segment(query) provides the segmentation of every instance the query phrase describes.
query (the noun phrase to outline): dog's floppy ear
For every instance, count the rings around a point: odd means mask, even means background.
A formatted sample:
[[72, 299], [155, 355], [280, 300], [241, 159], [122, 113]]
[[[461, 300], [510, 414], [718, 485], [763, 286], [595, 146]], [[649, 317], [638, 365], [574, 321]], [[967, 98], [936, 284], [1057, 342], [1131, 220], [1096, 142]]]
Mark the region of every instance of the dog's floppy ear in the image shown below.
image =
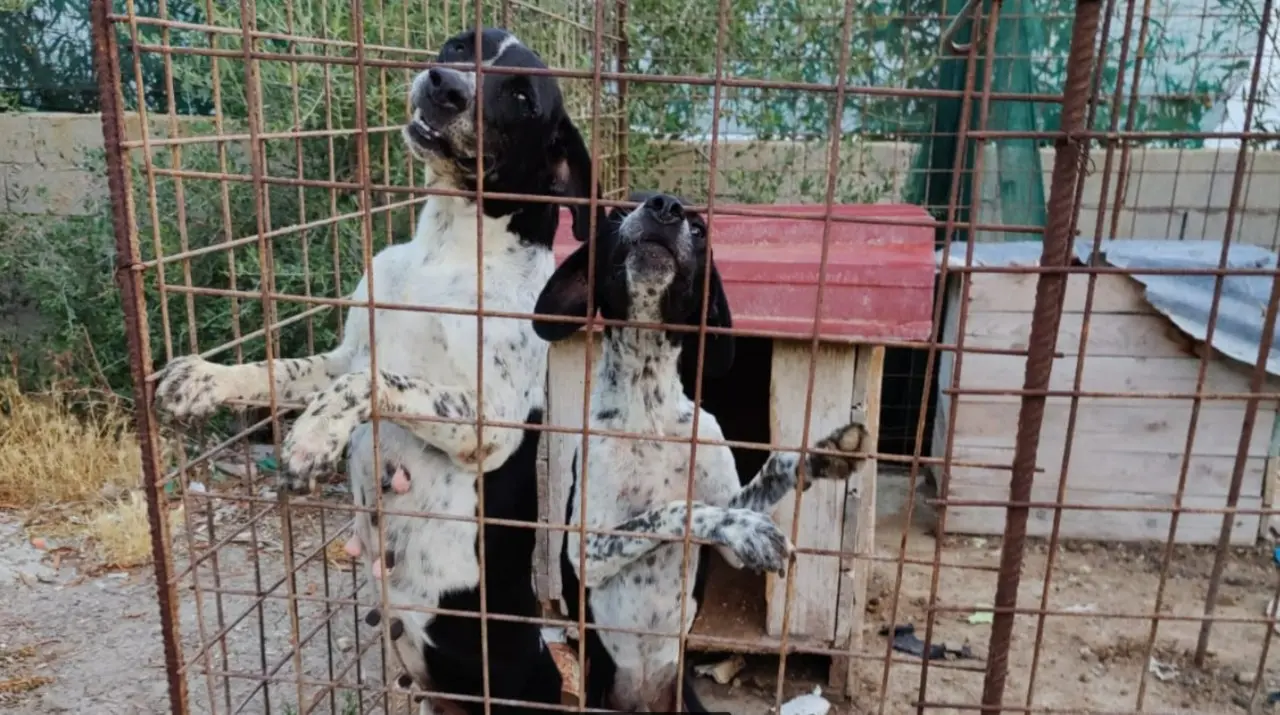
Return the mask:
[[[540, 315], [553, 315], [587, 318], [588, 299], [592, 288], [588, 285], [589, 243], [584, 243], [558, 267], [544, 287], [536, 302], [534, 312]], [[535, 318], [533, 322], [534, 331], [542, 339], [553, 342], [569, 337], [584, 326], [580, 323], [543, 321]]]
[[[733, 364], [735, 352], [734, 336], [725, 334], [708, 333], [705, 341], [704, 376], [708, 378], [720, 377], [727, 373]], [[708, 259], [711, 263], [707, 310], [707, 327], [724, 328], [732, 328], [732, 320], [729, 305], [718, 270], [709, 252]], [[682, 374], [693, 375], [696, 367], [698, 339], [697, 333], [685, 333], [681, 357], [682, 365]], [[695, 289], [700, 297], [702, 289], [702, 281], [700, 275]], [[696, 314], [695, 321], [700, 320], [701, 316]]]
[[[561, 120], [558, 131], [563, 157], [555, 168], [557, 183], [563, 195], [587, 199], [592, 196], [592, 184], [591, 180], [592, 162], [591, 156], [579, 131], [568, 117], [564, 116]], [[591, 210], [589, 204], [571, 206], [573, 221], [573, 236], [582, 243], [589, 238]], [[605, 212], [602, 206], [597, 205], [596, 216], [597, 226], [602, 225], [605, 219]]]

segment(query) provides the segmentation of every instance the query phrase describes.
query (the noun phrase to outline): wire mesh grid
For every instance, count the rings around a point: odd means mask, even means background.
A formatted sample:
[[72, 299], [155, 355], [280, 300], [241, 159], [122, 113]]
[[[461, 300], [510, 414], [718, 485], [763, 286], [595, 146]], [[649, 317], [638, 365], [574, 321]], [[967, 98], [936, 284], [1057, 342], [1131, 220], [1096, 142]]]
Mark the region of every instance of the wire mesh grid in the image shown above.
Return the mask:
[[[1273, 616], [1256, 612], [1277, 590], [1252, 546], [1269, 521], [1277, 386], [1269, 370], [1280, 287], [1274, 259], [1243, 265], [1228, 250], [1243, 244], [1278, 248], [1276, 132], [1269, 115], [1274, 5], [1110, 3], [950, 2], [943, 9], [890, 2], [867, 13], [850, 2], [780, 3], [746, 12], [730, 3], [329, 2], [325, 0], [208, 2], [190, 15], [94, 0], [94, 30], [118, 251], [135, 381], [149, 395], [160, 366], [187, 352], [229, 364], [317, 354], [335, 344], [346, 310], [434, 310], [346, 298], [379, 249], [410, 236], [427, 189], [400, 139], [409, 82], [452, 33], [482, 24], [510, 27], [544, 58], [590, 144], [603, 205], [618, 206], [630, 189], [678, 190], [706, 215], [806, 223], [821, 237], [809, 355], [799, 441], [728, 440], [737, 449], [809, 451], [830, 233], [839, 225], [926, 227], [940, 238], [929, 340], [876, 340], [904, 357], [908, 387], [888, 365], [878, 395], [881, 446], [867, 454], [903, 503], [853, 550], [797, 547], [797, 558], [826, 559], [868, 591], [848, 607], [855, 631], [827, 640], [789, 635], [796, 569], [788, 569], [779, 636], [744, 643], [727, 634], [672, 634], [685, 650], [773, 652], [777, 670], [752, 707], [780, 707], [802, 682], [805, 656], [831, 659], [830, 683], [852, 695], [852, 711], [1146, 712], [1226, 708], [1267, 699]], [[146, 399], [137, 402], [173, 712], [403, 712], [415, 705], [393, 687], [388, 624], [365, 626], [370, 572], [342, 555], [342, 538], [357, 508], [338, 482], [305, 499], [274, 492], [290, 402], [277, 394], [193, 431], [164, 428]], [[1211, 285], [1207, 321], [1190, 340], [1138, 324], [1165, 320], [1134, 297], [1158, 277], [1203, 279]], [[1129, 238], [1201, 239], [1215, 259], [1205, 266], [1109, 264], [1103, 253]], [[1270, 283], [1253, 307], [1260, 330], [1253, 351], [1226, 368], [1220, 336], [1244, 318], [1222, 303], [1230, 277]], [[924, 204], [931, 219], [842, 216], [834, 207], [898, 199]], [[1131, 572], [1104, 582], [1089, 555], [1107, 550], [1072, 542], [1086, 536], [1149, 543], [1109, 555]], [[197, 88], [212, 97], [213, 116], [178, 116], [174, 87]], [[144, 64], [160, 61], [169, 104], [151, 107], [142, 93]], [[1208, 131], [1207, 109], [1239, 96], [1235, 129]], [[976, 640], [977, 658], [919, 658], [955, 638]], [[1036, 241], [1022, 261], [979, 251], [1013, 236]], [[904, 654], [892, 626], [917, 622], [920, 652]], [[124, 139], [126, 107], [139, 112], [139, 138]], [[552, 423], [540, 431], [583, 438], [588, 430]], [[797, 493], [789, 537], [797, 541], [804, 492]], [[1189, 86], [1166, 68], [1193, 63]], [[776, 339], [766, 331], [732, 330], [747, 339]], [[494, 623], [514, 616], [452, 613]], [[568, 614], [571, 630], [585, 631], [584, 614]], [[548, 544], [566, 528], [541, 524]], [[542, 625], [566, 625], [550, 606]], [[517, 427], [482, 418], [475, 429]], [[484, 712], [499, 708], [485, 683]], [[770, 204], [815, 204], [815, 213]]]

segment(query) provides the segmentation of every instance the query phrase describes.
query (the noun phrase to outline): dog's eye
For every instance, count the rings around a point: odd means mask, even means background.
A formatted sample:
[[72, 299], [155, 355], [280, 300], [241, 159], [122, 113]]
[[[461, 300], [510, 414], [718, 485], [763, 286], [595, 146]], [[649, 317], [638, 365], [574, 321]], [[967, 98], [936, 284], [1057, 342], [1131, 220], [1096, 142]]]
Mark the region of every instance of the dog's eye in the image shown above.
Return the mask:
[[705, 235], [705, 229], [701, 225], [695, 224], [690, 224], [690, 232], [693, 237], [698, 238], [703, 238]]
[[523, 91], [517, 91], [513, 93], [513, 97], [519, 102], [523, 104], [528, 104], [529, 100], [527, 93]]

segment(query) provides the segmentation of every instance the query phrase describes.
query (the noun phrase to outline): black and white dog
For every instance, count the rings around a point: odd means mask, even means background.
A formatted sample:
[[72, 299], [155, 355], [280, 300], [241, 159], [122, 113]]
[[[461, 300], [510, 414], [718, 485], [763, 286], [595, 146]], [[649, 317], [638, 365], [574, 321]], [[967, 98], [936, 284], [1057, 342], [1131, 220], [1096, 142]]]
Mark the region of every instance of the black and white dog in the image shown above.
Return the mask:
[[[482, 470], [486, 517], [537, 522], [536, 430], [414, 420], [407, 415], [473, 420], [480, 411], [485, 420], [540, 425], [544, 398], [547, 344], [535, 336], [529, 320], [484, 317], [480, 343], [479, 319], [470, 315], [377, 309], [373, 330], [366, 308], [348, 310], [342, 343], [321, 355], [273, 361], [274, 392], [284, 400], [308, 403], [283, 445], [287, 489], [314, 489], [315, 475], [334, 468], [350, 441], [348, 466], [355, 502], [372, 508], [381, 488], [385, 509], [475, 517], [478, 503], [477, 472]], [[539, 57], [508, 31], [489, 28], [477, 46], [474, 30], [460, 33], [443, 44], [437, 63], [474, 63], [478, 54], [491, 75], [436, 66], [416, 76], [409, 93], [413, 113], [403, 133], [410, 150], [429, 167], [429, 186], [492, 192], [589, 197], [591, 190], [589, 152], [564, 107], [561, 92], [553, 77], [501, 74], [501, 67], [545, 68]], [[382, 302], [475, 310], [477, 303], [477, 223], [483, 228], [483, 306], [486, 310], [528, 313], [555, 266], [552, 249], [560, 208], [550, 203], [484, 200], [482, 213], [473, 199], [432, 195], [425, 204], [412, 241], [379, 251], [351, 297]], [[380, 584], [385, 570], [388, 604], [479, 611], [478, 531], [476, 522], [386, 515], [383, 552], [373, 514], [359, 513], [348, 552], [365, 557]], [[396, 653], [420, 688], [477, 696], [482, 694], [481, 635], [479, 618], [431, 615], [392, 607], [389, 617]], [[196, 418], [231, 400], [266, 400], [271, 389], [266, 362], [228, 367], [188, 355], [169, 365], [156, 391], [157, 406], [178, 418]], [[491, 697], [559, 704], [561, 678], [537, 625], [497, 620], [487, 625]], [[488, 612], [527, 617], [541, 615], [531, 581], [534, 530], [490, 525], [483, 530]], [[377, 432], [383, 464], [373, 464], [371, 388], [375, 378], [382, 421]], [[477, 95], [483, 98], [483, 177], [477, 175]], [[573, 209], [575, 236], [585, 241], [590, 216], [585, 205]], [[492, 713], [531, 713], [543, 710], [495, 705]], [[370, 370], [370, 342], [377, 344], [377, 374]], [[480, 702], [460, 704], [469, 713], [483, 713]], [[482, 395], [478, 392], [477, 358], [483, 359]], [[374, 610], [367, 620], [376, 625], [382, 615]]]
[[[565, 600], [571, 617], [577, 617], [579, 580], [585, 581], [587, 623], [670, 634], [654, 636], [587, 629], [587, 706], [642, 712], [674, 711], [679, 647], [675, 634], [689, 631], [696, 613], [701, 577], [688, 579], [691, 601], [683, 623], [680, 619], [682, 544], [637, 536], [587, 534], [585, 572], [579, 572], [581, 538], [576, 531], [567, 531], [560, 556]], [[728, 304], [707, 246], [707, 224], [674, 197], [658, 194], [632, 195], [642, 206], [630, 212], [614, 210], [598, 233], [595, 257], [594, 304], [606, 319], [697, 325], [701, 318], [705, 268], [712, 262], [708, 325], [728, 327]], [[682, 538], [686, 528], [690, 447], [687, 443], [637, 440], [590, 435], [586, 471], [576, 454], [566, 516], [567, 524]], [[793, 547], [767, 514], [796, 485], [800, 454], [774, 451], [751, 483], [741, 488], [730, 447], [699, 444], [693, 474], [692, 536], [711, 542], [733, 567], [782, 573]], [[696, 406], [682, 392], [681, 355], [688, 333], [607, 325], [601, 361], [596, 365], [590, 402], [589, 428], [689, 438]], [[538, 300], [536, 313], [585, 317], [588, 303], [588, 247], [584, 244], [556, 270]], [[861, 457], [811, 454], [805, 461], [810, 478], [844, 478], [860, 465]], [[865, 448], [866, 428], [856, 420], [815, 443], [817, 448], [849, 453]], [[706, 363], [723, 369], [733, 356], [729, 335], [707, 343]], [[553, 342], [571, 335], [581, 325], [534, 320], [537, 334]], [[697, 432], [698, 440], [724, 440], [716, 418], [701, 410]], [[686, 676], [682, 696], [688, 712], [705, 712]], [[584, 470], [587, 474], [585, 517], [578, 507]], [[692, 551], [691, 569], [698, 569], [699, 551]]]

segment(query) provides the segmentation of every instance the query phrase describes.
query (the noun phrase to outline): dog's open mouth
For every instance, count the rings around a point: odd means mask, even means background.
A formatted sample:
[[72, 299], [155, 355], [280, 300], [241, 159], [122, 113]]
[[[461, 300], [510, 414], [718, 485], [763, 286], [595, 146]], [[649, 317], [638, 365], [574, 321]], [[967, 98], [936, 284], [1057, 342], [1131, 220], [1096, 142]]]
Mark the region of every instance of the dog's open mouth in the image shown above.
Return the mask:
[[422, 152], [434, 154], [448, 158], [453, 158], [455, 154], [449, 140], [437, 129], [429, 125], [424, 119], [420, 110], [415, 111], [405, 129], [406, 136], [416, 149]]

